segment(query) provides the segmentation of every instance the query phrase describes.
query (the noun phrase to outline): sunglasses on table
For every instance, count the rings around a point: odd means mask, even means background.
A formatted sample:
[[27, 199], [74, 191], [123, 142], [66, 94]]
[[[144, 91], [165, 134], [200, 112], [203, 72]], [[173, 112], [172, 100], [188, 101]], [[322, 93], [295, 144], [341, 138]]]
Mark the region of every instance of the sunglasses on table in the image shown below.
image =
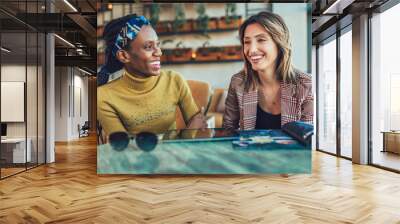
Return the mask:
[[128, 147], [130, 140], [135, 139], [136, 145], [142, 150], [147, 152], [151, 151], [156, 147], [158, 142], [158, 138], [156, 134], [149, 132], [142, 132], [135, 135], [129, 135], [128, 133], [124, 132], [114, 132], [109, 135], [109, 142], [113, 149], [117, 151], [122, 151], [126, 148]]

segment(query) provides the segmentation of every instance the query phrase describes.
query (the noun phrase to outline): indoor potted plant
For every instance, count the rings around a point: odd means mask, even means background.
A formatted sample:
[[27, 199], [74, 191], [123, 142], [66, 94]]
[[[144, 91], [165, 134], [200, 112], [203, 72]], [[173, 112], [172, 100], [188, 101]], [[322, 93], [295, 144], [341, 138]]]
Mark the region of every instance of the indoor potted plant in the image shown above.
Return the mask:
[[207, 40], [203, 45], [203, 46], [197, 49], [196, 54], [196, 61], [215, 61], [219, 60], [221, 51], [221, 48], [219, 47], [208, 47], [209, 43]]
[[175, 14], [175, 19], [172, 24], [173, 24], [173, 31], [176, 32], [190, 32], [192, 29], [192, 21], [190, 20], [186, 20], [185, 12], [184, 11], [184, 7], [183, 3], [176, 3], [174, 4]]
[[150, 14], [150, 22], [154, 28], [155, 27], [156, 27], [159, 20], [160, 6], [158, 3], [154, 3], [152, 4], [151, 4], [149, 8]]
[[222, 49], [221, 56], [221, 60], [240, 60], [243, 58], [242, 55], [242, 47], [239, 45], [235, 45], [231, 46], [224, 46]]
[[227, 3], [225, 9], [225, 16], [220, 18], [220, 20], [218, 23], [218, 28], [221, 29], [234, 29], [238, 28], [241, 24], [242, 20], [242, 18], [236, 14], [236, 3]]
[[197, 20], [194, 23], [194, 30], [199, 31], [201, 31], [202, 34], [208, 37], [208, 29], [209, 17], [206, 13], [205, 3], [198, 3], [196, 9], [196, 10], [198, 14]]
[[178, 42], [175, 49], [173, 49], [173, 52], [171, 56], [170, 54], [170, 62], [181, 62], [190, 61], [192, 58], [192, 49], [190, 48], [185, 48], [182, 41], [181, 41], [179, 42]]
[[160, 6], [158, 3], [154, 3], [149, 6], [150, 16], [150, 23], [151, 23], [153, 27], [155, 27], [157, 33], [160, 34], [170, 32], [172, 31], [172, 26], [170, 22], [171, 21], [159, 21]]
[[99, 52], [101, 53], [97, 53], [97, 66], [101, 66], [105, 64], [105, 56], [104, 52]]
[[155, 26], [157, 34], [161, 34], [165, 33], [172, 32], [172, 25], [170, 21], [158, 21], [156, 26]]
[[219, 19], [215, 17], [211, 17], [213, 18], [209, 18], [208, 25], [208, 30], [217, 30], [218, 28], [218, 21]]
[[102, 38], [104, 30], [104, 26], [98, 26], [97, 29], [97, 37]]
[[174, 51], [174, 49], [168, 48], [164, 48], [164, 47], [167, 43], [171, 43], [174, 41], [171, 39], [166, 39], [161, 42], [161, 46], [162, 52], [161, 58], [160, 58], [162, 63], [167, 63], [171, 61], [171, 57]]

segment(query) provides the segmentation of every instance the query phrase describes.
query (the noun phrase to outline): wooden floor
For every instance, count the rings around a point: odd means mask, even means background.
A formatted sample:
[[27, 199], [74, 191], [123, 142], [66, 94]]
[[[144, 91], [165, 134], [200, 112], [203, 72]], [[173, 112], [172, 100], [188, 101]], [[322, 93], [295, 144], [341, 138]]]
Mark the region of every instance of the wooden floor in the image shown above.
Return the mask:
[[18, 173], [26, 170], [25, 166], [24, 168], [17, 167], [19, 168], [1, 168], [1, 176], [2, 178]]
[[132, 175], [100, 176], [96, 175], [96, 145], [94, 138], [85, 138], [81, 141], [68, 144], [57, 144], [56, 163], [39, 167], [0, 181], [0, 223], [175, 223], [313, 223], [400, 223], [400, 175], [369, 166], [352, 165], [350, 161], [341, 159], [319, 152], [313, 153], [313, 173], [309, 175], [291, 175], [287, 177], [278, 175], [190, 176], [136, 176]]

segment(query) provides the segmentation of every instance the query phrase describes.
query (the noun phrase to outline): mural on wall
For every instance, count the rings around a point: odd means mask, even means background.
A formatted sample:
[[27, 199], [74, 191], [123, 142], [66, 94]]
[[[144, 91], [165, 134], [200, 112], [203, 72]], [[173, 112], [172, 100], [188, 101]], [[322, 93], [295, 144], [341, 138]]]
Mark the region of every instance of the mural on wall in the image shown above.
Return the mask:
[[311, 173], [311, 137], [313, 133], [313, 97], [309, 63], [311, 59], [310, 4], [214, 3], [205, 5], [201, 3], [167, 3], [162, 4], [113, 4], [112, 10], [123, 10], [127, 7], [132, 10], [123, 15], [113, 11], [120, 16], [103, 21], [109, 11], [106, 6], [99, 13], [98, 36], [99, 40], [98, 97], [98, 174], [235, 174], [258, 173]]

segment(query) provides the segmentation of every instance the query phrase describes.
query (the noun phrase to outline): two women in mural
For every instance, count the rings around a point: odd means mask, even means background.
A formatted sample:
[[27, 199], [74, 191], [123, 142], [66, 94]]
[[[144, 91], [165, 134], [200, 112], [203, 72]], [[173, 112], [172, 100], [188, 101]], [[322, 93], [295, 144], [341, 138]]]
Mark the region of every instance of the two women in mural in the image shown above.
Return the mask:
[[[106, 63], [98, 74], [99, 85], [106, 84], [98, 87], [98, 118], [106, 133], [111, 133], [117, 131], [123, 131], [134, 133], [145, 131], [156, 133], [162, 133], [176, 128], [176, 106], [180, 108], [188, 128], [195, 129], [206, 127], [205, 118], [195, 103], [187, 83], [180, 75], [172, 71], [164, 71], [160, 69], [160, 63], [161, 51], [157, 35], [146, 18], [142, 16], [129, 15], [112, 21], [105, 27], [104, 36], [107, 45], [106, 54]], [[223, 122], [223, 127], [227, 129], [279, 129], [283, 125], [291, 121], [302, 121], [308, 123], [313, 123], [313, 104], [312, 83], [310, 75], [304, 73], [294, 68], [292, 64], [292, 51], [290, 41], [289, 30], [281, 17], [273, 13], [267, 12], [262, 12], [248, 18], [240, 27], [239, 33], [244, 55], [244, 69], [232, 77], [229, 87]], [[123, 75], [116, 80], [107, 83], [109, 74], [121, 69], [124, 68]]]

